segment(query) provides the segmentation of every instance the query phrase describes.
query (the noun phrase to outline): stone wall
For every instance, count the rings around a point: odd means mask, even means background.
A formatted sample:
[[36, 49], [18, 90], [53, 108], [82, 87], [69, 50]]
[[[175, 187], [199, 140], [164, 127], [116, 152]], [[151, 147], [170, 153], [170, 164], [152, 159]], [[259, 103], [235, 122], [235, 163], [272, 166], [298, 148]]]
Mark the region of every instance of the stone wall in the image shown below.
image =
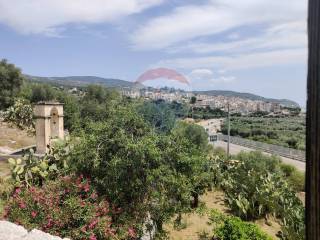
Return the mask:
[[[29, 232], [24, 228], [23, 227], [7, 221], [0, 221], [0, 240], [62, 240], [62, 239], [58, 237], [52, 236], [51, 235], [35, 229]], [[64, 240], [70, 240], [65, 238]]]

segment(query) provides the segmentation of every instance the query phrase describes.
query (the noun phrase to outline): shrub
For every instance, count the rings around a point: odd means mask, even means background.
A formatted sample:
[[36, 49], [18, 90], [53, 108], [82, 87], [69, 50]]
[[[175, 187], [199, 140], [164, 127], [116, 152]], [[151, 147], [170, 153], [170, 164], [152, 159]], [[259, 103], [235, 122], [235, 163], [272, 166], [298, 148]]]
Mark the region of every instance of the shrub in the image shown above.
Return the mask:
[[305, 240], [305, 209], [300, 199], [296, 195], [294, 191], [284, 189], [280, 195], [279, 202], [277, 208], [277, 215], [280, 217], [282, 225], [282, 239], [291, 240]]
[[240, 218], [231, 216], [226, 216], [220, 213], [215, 210], [213, 210], [210, 215], [210, 221], [212, 225], [213, 223], [214, 229], [214, 239], [225, 240], [271, 240], [272, 238], [268, 236], [259, 229], [255, 224], [242, 221]]
[[221, 180], [220, 186], [225, 190], [227, 203], [231, 209], [235, 214], [243, 219], [254, 219], [268, 216], [268, 214], [273, 214], [281, 219], [282, 225], [282, 234], [284, 239], [293, 240], [305, 238], [304, 233], [305, 226], [304, 223], [304, 208], [302, 203], [296, 195], [286, 178], [285, 173], [292, 174], [292, 167], [284, 167], [280, 168], [279, 159], [263, 155], [257, 152], [250, 153], [242, 153], [235, 157], [240, 160], [220, 161], [219, 168], [223, 170], [219, 179]]
[[230, 217], [225, 220], [222, 227], [218, 228], [216, 232], [216, 236], [218, 237], [222, 240], [270, 240], [272, 239], [265, 234], [255, 225], [251, 223], [247, 223], [242, 221], [240, 218], [234, 217]]
[[305, 174], [297, 169], [297, 168], [291, 165], [286, 164], [282, 163], [280, 166], [282, 171], [284, 174], [291, 187], [297, 192], [304, 192], [305, 190]]
[[16, 99], [13, 106], [9, 107], [5, 113], [4, 114], [4, 121], [8, 122], [16, 126], [21, 129], [25, 129], [29, 130], [34, 131], [33, 111], [32, 106], [26, 101], [22, 99]]
[[294, 148], [297, 149], [298, 141], [297, 139], [291, 138], [286, 141], [286, 142], [290, 148]]
[[45, 157], [41, 158], [34, 156], [34, 152], [32, 149], [22, 158], [14, 159], [12, 158], [8, 159], [9, 165], [10, 163], [11, 173], [15, 186], [41, 186], [45, 180], [50, 179], [52, 180], [62, 175], [64, 175], [69, 171], [68, 161], [69, 155], [68, 157], [69, 142], [56, 142], [50, 149], [48, 154], [45, 155]]
[[133, 228], [126, 227], [118, 228], [112, 224], [112, 217], [119, 209], [113, 209], [106, 200], [98, 198], [97, 194], [90, 185], [90, 180], [81, 176], [77, 178], [73, 177], [62, 177], [54, 181], [49, 181], [41, 188], [37, 187], [25, 188], [16, 188], [5, 210], [5, 217], [9, 220], [30, 229], [37, 228], [54, 235], [65, 237], [71, 237], [76, 240], [79, 239], [98, 239], [134, 239], [136, 234]]

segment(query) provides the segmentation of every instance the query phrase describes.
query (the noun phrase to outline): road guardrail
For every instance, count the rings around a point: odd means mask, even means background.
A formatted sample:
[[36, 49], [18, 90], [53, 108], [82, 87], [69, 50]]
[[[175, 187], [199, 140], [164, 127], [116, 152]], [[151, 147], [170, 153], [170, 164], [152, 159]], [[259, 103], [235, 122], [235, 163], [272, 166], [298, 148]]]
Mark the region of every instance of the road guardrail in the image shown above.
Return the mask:
[[[276, 145], [264, 143], [246, 139], [240, 137], [236, 137], [230, 136], [230, 143], [258, 150], [272, 154], [277, 155], [288, 158], [304, 162], [306, 161], [305, 151], [298, 150]], [[219, 134], [218, 136], [218, 140], [226, 142], [228, 141], [228, 137], [227, 135]]]

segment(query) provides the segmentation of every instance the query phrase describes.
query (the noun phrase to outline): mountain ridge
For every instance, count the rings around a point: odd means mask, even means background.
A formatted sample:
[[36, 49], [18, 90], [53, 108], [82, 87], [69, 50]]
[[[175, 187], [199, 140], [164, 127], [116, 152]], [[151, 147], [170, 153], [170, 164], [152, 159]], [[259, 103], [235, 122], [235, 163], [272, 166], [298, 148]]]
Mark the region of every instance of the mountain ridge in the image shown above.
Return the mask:
[[138, 88], [145, 87], [141, 84], [136, 84], [136, 83], [123, 80], [114, 78], [106, 78], [94, 76], [77, 76], [55, 77], [41, 77], [37, 76], [25, 75], [28, 80], [47, 83], [63, 85], [64, 86], [77, 87], [81, 87], [86, 86], [90, 84], [98, 84], [103, 85], [107, 87], [114, 88], [127, 88], [125, 87], [134, 88], [132, 87]]
[[[47, 83], [52, 84], [56, 84], [71, 87], [81, 87], [86, 86], [90, 84], [99, 84], [107, 87], [114, 88], [134, 88], [139, 89], [147, 87], [142, 84], [123, 80], [114, 78], [106, 78], [94, 76], [77, 76], [55, 77], [41, 77], [37, 76], [25, 75], [26, 78], [32, 81]], [[221, 96], [238, 97], [251, 100], [260, 100], [262, 101], [278, 103], [286, 107], [300, 107], [299, 104], [294, 101], [286, 99], [280, 99], [268, 98], [257, 95], [256, 94], [240, 92], [225, 90], [208, 90], [206, 91], [192, 91], [192, 93], [199, 94], [204, 94], [212, 96], [216, 96], [220, 95]]]
[[267, 102], [278, 103], [286, 107], [296, 108], [301, 106], [296, 102], [292, 100], [286, 99], [281, 99], [269, 98], [265, 97], [255, 94], [243, 92], [239, 92], [228, 90], [208, 90], [206, 91], [193, 91], [193, 93], [200, 94], [202, 94], [212, 96], [217, 96], [236, 97], [243, 98], [255, 101], [263, 101]]

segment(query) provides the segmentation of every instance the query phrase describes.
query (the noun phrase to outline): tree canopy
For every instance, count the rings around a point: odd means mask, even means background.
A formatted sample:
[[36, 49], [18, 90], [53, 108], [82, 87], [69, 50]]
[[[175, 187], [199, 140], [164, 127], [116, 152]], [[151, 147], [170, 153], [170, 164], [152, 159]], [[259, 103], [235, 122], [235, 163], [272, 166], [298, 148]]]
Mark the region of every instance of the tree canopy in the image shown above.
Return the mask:
[[14, 104], [14, 99], [18, 94], [24, 78], [19, 68], [18, 68], [13, 64], [8, 63], [7, 60], [4, 59], [0, 61], [0, 109], [4, 109]]

